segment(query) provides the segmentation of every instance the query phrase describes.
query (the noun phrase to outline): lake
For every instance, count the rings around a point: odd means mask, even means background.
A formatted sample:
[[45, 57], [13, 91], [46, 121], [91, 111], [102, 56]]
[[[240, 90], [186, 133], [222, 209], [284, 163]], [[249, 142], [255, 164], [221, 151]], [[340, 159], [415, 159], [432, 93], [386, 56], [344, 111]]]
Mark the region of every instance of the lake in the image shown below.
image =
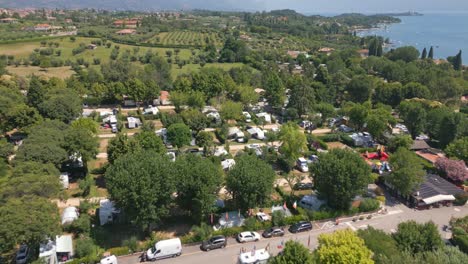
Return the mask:
[[398, 17], [403, 21], [400, 23], [387, 25], [380, 28], [360, 32], [357, 34], [361, 36], [372, 35], [378, 35], [390, 39], [392, 43], [392, 47], [408, 46], [414, 46], [422, 51], [425, 46], [429, 52], [430, 45], [434, 47], [434, 58], [445, 58], [456, 55], [461, 48], [463, 59], [463, 64], [468, 65], [468, 13], [447, 13], [445, 14], [425, 14], [422, 16], [410, 16]]

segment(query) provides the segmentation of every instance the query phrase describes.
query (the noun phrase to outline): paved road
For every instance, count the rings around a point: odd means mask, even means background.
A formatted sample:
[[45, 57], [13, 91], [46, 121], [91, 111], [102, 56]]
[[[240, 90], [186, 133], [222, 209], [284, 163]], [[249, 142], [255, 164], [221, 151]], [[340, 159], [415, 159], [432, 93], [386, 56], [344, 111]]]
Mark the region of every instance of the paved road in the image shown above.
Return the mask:
[[[449, 234], [442, 231], [442, 226], [448, 224], [451, 217], [460, 217], [468, 215], [468, 207], [445, 207], [422, 211], [416, 211], [398, 203], [387, 207], [389, 214], [376, 216], [371, 219], [354, 222], [349, 219], [343, 219], [337, 227], [330, 222], [319, 225], [315, 224], [313, 231], [297, 234], [287, 234], [281, 238], [263, 239], [255, 243], [238, 244], [235, 240], [229, 240], [226, 248], [203, 253], [198, 246], [184, 247], [182, 256], [173, 259], [169, 259], [158, 261], [158, 263], [185, 264], [228, 263], [237, 263], [237, 259], [240, 252], [243, 248], [248, 251], [256, 247], [256, 249], [264, 248], [269, 245], [269, 250], [272, 255], [276, 255], [281, 249], [277, 247], [283, 242], [290, 240], [296, 240], [313, 249], [317, 246], [317, 238], [320, 234], [332, 232], [341, 229], [349, 228], [355, 231], [370, 226], [389, 232], [393, 232], [396, 230], [398, 223], [410, 220], [414, 220], [418, 222], [423, 222], [432, 221], [438, 225], [440, 233], [443, 237], [448, 238]], [[131, 264], [138, 263], [138, 255], [123, 257], [119, 258], [119, 264]], [[310, 236], [310, 245], [308, 242]]]

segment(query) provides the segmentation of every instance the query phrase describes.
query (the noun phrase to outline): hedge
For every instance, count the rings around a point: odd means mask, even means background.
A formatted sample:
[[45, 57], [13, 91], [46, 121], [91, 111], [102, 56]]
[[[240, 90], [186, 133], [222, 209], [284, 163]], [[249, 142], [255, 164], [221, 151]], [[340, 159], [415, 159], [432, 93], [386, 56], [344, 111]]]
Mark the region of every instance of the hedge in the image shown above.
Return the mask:
[[130, 253], [131, 252], [129, 248], [125, 246], [121, 247], [116, 247], [108, 249], [107, 251], [110, 252], [111, 255], [121, 256], [122, 255], [126, 255]]

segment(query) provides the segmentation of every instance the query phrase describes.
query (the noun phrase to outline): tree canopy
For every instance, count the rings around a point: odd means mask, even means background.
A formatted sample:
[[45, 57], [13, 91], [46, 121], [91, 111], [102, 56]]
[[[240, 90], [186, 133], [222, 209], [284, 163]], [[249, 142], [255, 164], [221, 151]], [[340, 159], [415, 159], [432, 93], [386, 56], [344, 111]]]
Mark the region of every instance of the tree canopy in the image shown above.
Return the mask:
[[290, 240], [285, 243], [284, 249], [281, 254], [278, 255], [268, 262], [274, 264], [311, 264], [315, 263], [313, 259], [312, 255], [309, 250], [305, 246], [300, 243], [295, 241]]
[[327, 201], [328, 205], [334, 208], [344, 210], [348, 210], [352, 200], [357, 194], [361, 193], [370, 181], [370, 168], [359, 155], [348, 150], [334, 149], [328, 153], [319, 155], [320, 162], [314, 163], [311, 167], [311, 176], [313, 177], [315, 186], [320, 196], [324, 197]]
[[388, 175], [386, 181], [389, 183], [398, 191], [403, 195], [409, 195], [423, 182], [425, 174], [422, 163], [419, 159], [416, 154], [407, 149], [403, 148], [399, 148], [390, 158], [389, 162], [392, 167], [392, 171], [390, 175]]
[[363, 239], [357, 236], [353, 231], [347, 229], [345, 230], [340, 230], [330, 234], [321, 234], [318, 239], [319, 245], [316, 253], [320, 263], [328, 264], [371, 264], [375, 262], [371, 259], [372, 253], [366, 246]]

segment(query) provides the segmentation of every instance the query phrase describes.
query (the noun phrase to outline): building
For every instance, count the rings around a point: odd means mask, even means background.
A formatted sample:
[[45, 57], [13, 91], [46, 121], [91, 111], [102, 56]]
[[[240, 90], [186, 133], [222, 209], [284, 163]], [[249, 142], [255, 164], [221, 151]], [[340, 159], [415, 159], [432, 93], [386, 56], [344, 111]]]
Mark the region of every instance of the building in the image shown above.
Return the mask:
[[14, 18], [2, 18], [4, 19], [0, 19], [0, 23], [10, 24], [17, 23], [18, 23], [18, 20]]
[[427, 150], [431, 148], [427, 143], [426, 141], [422, 140], [414, 140], [412, 146], [411, 145], [410, 150], [416, 151]]
[[169, 105], [171, 104], [170, 99], [170, 95], [168, 91], [162, 91], [161, 90], [160, 95], [155, 101], [154, 99], [154, 104], [156, 105], [160, 105], [164, 106], [165, 105]]
[[93, 50], [97, 48], [97, 45], [93, 44], [89, 44], [87, 47], [88, 49]]
[[333, 48], [325, 47], [321, 48], [317, 51], [320, 53], [326, 54], [327, 55], [331, 55], [331, 54], [334, 50]]
[[140, 23], [140, 19], [134, 18], [133, 19], [117, 20], [113, 22], [113, 26], [117, 27], [132, 28], [136, 28], [138, 27]]
[[367, 49], [360, 49], [362, 50], [358, 50], [357, 52], [361, 57], [362, 58], [367, 58], [369, 55], [369, 50]]
[[119, 35], [132, 35], [136, 34], [136, 30], [134, 29], [122, 29], [124, 30], [117, 31], [116, 34]]
[[415, 207], [419, 209], [428, 209], [432, 207], [447, 206], [451, 205], [457, 195], [465, 193], [464, 191], [458, 188], [458, 187], [437, 175], [432, 174], [428, 174], [425, 179], [425, 180], [415, 192], [411, 195], [410, 200], [410, 204]]
[[47, 24], [38, 24], [34, 26], [34, 31], [50, 31], [52, 29], [51, 25]]

